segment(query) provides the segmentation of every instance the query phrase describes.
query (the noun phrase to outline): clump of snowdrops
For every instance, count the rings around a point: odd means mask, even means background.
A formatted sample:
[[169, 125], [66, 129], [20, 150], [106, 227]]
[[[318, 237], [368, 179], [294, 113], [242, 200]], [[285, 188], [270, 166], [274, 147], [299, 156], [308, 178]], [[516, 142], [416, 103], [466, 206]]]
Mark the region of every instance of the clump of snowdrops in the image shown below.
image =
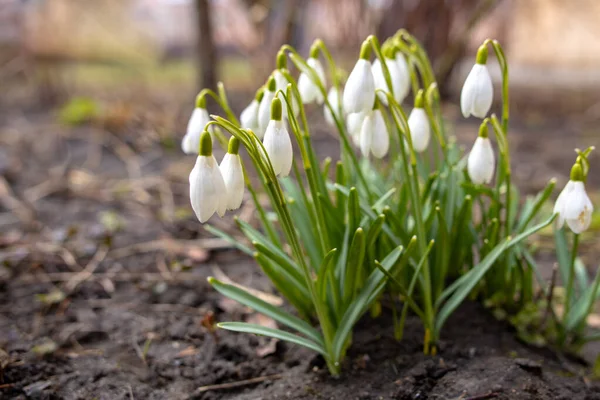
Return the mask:
[[[482, 120], [468, 155], [447, 135], [440, 109], [440, 97], [431, 64], [419, 43], [403, 29], [382, 44], [373, 35], [364, 40], [356, 64], [342, 86], [340, 70], [322, 40], [315, 41], [306, 60], [292, 46], [284, 45], [277, 55], [275, 70], [238, 119], [231, 110], [222, 84], [217, 93], [204, 89], [199, 95], [182, 144], [184, 152], [199, 155], [190, 176], [190, 201], [200, 223], [240, 207], [246, 190], [254, 204], [259, 227], [238, 218], [234, 220], [251, 244], [251, 248], [211, 226], [206, 228], [253, 257], [276, 288], [298, 312], [294, 315], [257, 297], [242, 288], [210, 278], [209, 283], [219, 292], [279, 322], [286, 330], [239, 322], [219, 323], [223, 329], [269, 336], [305, 346], [323, 355], [331, 374], [339, 375], [346, 351], [352, 342], [352, 328], [367, 311], [377, 316], [383, 292], [391, 294], [396, 336], [401, 339], [408, 310], [420, 318], [424, 326], [423, 352], [434, 355], [446, 320], [466, 298], [493, 299], [496, 305], [516, 311], [533, 301], [537, 266], [526, 239], [558, 218], [557, 230], [566, 222], [576, 236], [564, 270], [567, 291], [572, 298], [566, 304], [562, 341], [582, 328], [598, 289], [598, 279], [576, 297], [573, 289], [578, 235], [589, 226], [592, 206], [584, 191], [590, 149], [579, 153], [568, 184], [558, 198], [554, 215], [539, 215], [554, 188], [554, 179], [535, 197], [522, 201], [512, 181], [509, 145], [508, 64], [500, 43], [487, 39], [478, 50], [476, 62], [466, 80], [461, 95], [461, 109], [465, 118], [472, 116]], [[306, 108], [322, 106], [326, 121], [336, 131], [341, 143], [337, 161], [317, 159]], [[500, 117], [490, 113], [494, 88], [487, 67], [489, 49], [493, 51], [502, 73]], [[242, 148], [259, 179], [259, 187], [252, 186], [240, 154]], [[206, 99], [210, 96], [219, 104], [225, 116], [207, 115]], [[228, 150], [219, 165], [212, 151], [216, 142]], [[264, 192], [271, 203], [267, 209], [257, 199]], [[566, 240], [559, 251], [569, 253]], [[299, 73], [298, 80], [291, 71], [292, 64]], [[412, 91], [412, 105], [405, 101]]]

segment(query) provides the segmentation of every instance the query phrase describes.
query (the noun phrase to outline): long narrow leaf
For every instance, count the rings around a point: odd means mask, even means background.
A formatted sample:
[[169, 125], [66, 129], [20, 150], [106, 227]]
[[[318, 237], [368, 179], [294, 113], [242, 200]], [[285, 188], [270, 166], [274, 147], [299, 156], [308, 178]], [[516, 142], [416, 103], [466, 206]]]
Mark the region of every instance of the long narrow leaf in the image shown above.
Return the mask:
[[306, 347], [321, 354], [327, 358], [328, 356], [324, 348], [320, 345], [306, 338], [284, 331], [277, 329], [265, 327], [260, 325], [240, 322], [223, 322], [216, 325], [220, 328], [232, 331], [246, 333], [250, 333], [258, 335], [266, 336], [286, 341]]
[[483, 277], [495, 262], [504, 252], [536, 232], [552, 223], [556, 216], [556, 214], [550, 217], [545, 221], [535, 226], [528, 229], [514, 238], [503, 242], [498, 245], [476, 266], [459, 280], [460, 284], [448, 299], [439, 312], [436, 319], [436, 331], [439, 332], [447, 319], [469, 294], [475, 286]]
[[286, 312], [280, 308], [272, 305], [238, 287], [220, 281], [210, 276], [208, 280], [212, 287], [222, 294], [234, 300], [291, 328], [296, 330], [322, 346], [322, 338], [319, 332], [306, 322]]

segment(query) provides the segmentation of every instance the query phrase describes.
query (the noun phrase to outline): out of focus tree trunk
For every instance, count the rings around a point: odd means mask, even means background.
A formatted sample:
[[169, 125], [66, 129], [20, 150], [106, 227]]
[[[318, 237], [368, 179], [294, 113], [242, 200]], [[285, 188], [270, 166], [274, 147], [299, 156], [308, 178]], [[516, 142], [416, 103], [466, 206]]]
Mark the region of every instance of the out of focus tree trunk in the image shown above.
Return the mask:
[[196, 6], [198, 26], [198, 49], [197, 53], [198, 57], [198, 66], [200, 71], [199, 78], [199, 84], [201, 88], [207, 88], [216, 89], [217, 77], [217, 71], [218, 58], [215, 44], [213, 39], [212, 32], [210, 2], [209, 0], [195, 0]]

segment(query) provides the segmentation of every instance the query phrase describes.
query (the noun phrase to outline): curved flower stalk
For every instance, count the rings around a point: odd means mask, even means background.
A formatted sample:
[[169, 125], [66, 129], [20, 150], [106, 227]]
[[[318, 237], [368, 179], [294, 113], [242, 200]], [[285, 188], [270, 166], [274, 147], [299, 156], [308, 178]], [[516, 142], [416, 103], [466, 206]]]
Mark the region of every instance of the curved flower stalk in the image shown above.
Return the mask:
[[197, 154], [201, 135], [209, 121], [209, 116], [206, 107], [206, 101], [204, 97], [199, 96], [196, 102], [196, 106], [193, 111], [188, 123], [186, 134], [182, 140], [182, 150], [187, 154]]
[[239, 208], [243, 200], [245, 184], [241, 158], [239, 154], [239, 138], [231, 137], [229, 141], [228, 150], [219, 166], [219, 168], [223, 177], [226, 189], [226, 202], [228, 210], [235, 210]]
[[291, 170], [293, 159], [293, 152], [292, 145], [289, 134], [286, 128], [285, 123], [282, 119], [282, 102], [277, 96], [272, 102], [271, 111], [271, 117], [264, 136], [263, 143], [267, 154], [273, 167], [275, 174], [284, 177], [288, 176]]
[[258, 137], [259, 139], [263, 138], [268, 125], [271, 119], [271, 106], [272, 102], [275, 97], [277, 89], [277, 85], [274, 77], [272, 75], [268, 81], [263, 96], [262, 100], [260, 102], [258, 110], [258, 125], [259, 129], [254, 132]]
[[200, 222], [206, 222], [215, 212], [221, 217], [225, 214], [227, 205], [227, 192], [224, 180], [218, 165], [212, 151], [212, 142], [210, 134], [206, 130], [202, 132], [200, 139], [199, 152], [196, 163], [189, 176], [190, 190], [190, 199], [192, 207], [196, 215]]
[[479, 134], [468, 157], [467, 169], [471, 181], [476, 184], [487, 184], [491, 182], [494, 175], [495, 159], [492, 147], [488, 134], [487, 121], [485, 121], [480, 125]]
[[343, 108], [346, 113], [350, 113], [369, 112], [373, 105], [375, 98], [375, 83], [371, 64], [369, 60], [370, 54], [370, 43], [365, 41], [362, 45], [359, 59], [350, 74], [346, 83], [343, 94]]
[[248, 106], [244, 109], [240, 115], [240, 121], [242, 128], [249, 129], [255, 132], [259, 132], [260, 128], [258, 118], [259, 106], [264, 96], [265, 89], [264, 87], [259, 89], [256, 93], [255, 97]]
[[484, 43], [479, 49], [477, 55], [476, 62], [466, 79], [461, 92], [461, 108], [463, 116], [466, 118], [471, 115], [484, 119], [489, 112], [493, 99], [493, 84], [486, 64], [488, 53], [487, 47]]
[[427, 148], [430, 140], [431, 132], [430, 123], [424, 107], [423, 91], [421, 89], [416, 96], [415, 103], [408, 120], [408, 125], [410, 129], [410, 133], [414, 150], [419, 153], [425, 151]]

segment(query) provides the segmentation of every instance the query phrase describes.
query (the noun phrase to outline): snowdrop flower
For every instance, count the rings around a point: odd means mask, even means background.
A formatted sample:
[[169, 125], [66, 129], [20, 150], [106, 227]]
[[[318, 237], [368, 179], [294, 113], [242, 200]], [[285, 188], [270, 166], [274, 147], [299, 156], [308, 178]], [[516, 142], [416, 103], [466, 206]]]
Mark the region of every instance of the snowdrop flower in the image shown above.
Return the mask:
[[206, 222], [216, 211], [219, 216], [225, 215], [227, 203], [225, 196], [226, 196], [226, 187], [218, 165], [212, 152], [212, 140], [210, 135], [207, 131], [203, 131], [200, 137], [199, 153], [194, 167], [191, 172], [189, 177], [190, 189], [190, 199], [192, 207], [197, 217], [201, 223]]
[[491, 107], [493, 96], [493, 87], [490, 75], [486, 65], [488, 52], [487, 47], [483, 44], [479, 49], [477, 55], [476, 62], [466, 79], [461, 94], [461, 108], [463, 116], [466, 118], [472, 115], [479, 118], [485, 118]]
[[[407, 76], [400, 71], [399, 64], [394, 57], [392, 50], [387, 50], [385, 57], [385, 63], [389, 72], [392, 85], [394, 98], [398, 103], [402, 102], [408, 93], [409, 85], [409, 81], [405, 81]], [[375, 85], [375, 89], [380, 89], [384, 91], [389, 92], [388, 86], [385, 77], [381, 61], [377, 58], [373, 63], [372, 67]], [[387, 105], [387, 96], [382, 93], [378, 93], [378, 96], [384, 105]]]
[[220, 171], [223, 177], [226, 189], [226, 206], [228, 210], [234, 210], [239, 208], [242, 202], [245, 186], [241, 158], [239, 155], [239, 147], [240, 143], [238, 139], [232, 136], [229, 141], [228, 150], [219, 166]]
[[389, 137], [383, 116], [378, 103], [375, 107], [364, 119], [360, 130], [359, 143], [361, 151], [364, 157], [368, 157], [371, 152], [376, 158], [382, 158], [387, 154], [389, 147]]
[[428, 118], [424, 108], [423, 90], [419, 90], [416, 97], [414, 107], [410, 114], [407, 122], [408, 122], [413, 148], [417, 152], [423, 152], [428, 146], [430, 139], [430, 126]]
[[293, 152], [291, 140], [282, 117], [282, 105], [279, 97], [272, 100], [271, 113], [271, 119], [269, 122], [264, 136], [263, 143], [272, 165], [275, 174], [284, 177], [288, 176], [291, 169], [293, 158]]
[[[331, 87], [328, 93], [327, 99], [329, 103], [333, 109], [338, 121], [341, 121], [341, 114], [339, 113], [340, 109], [341, 101], [341, 94], [340, 90], [335, 87]], [[330, 126], [335, 126], [335, 121], [333, 116], [328, 107], [325, 104], [324, 109], [324, 115], [327, 122]]]
[[479, 134], [474, 144], [468, 157], [467, 168], [469, 177], [474, 184], [487, 184], [491, 182], [494, 174], [495, 162], [495, 158], [491, 143], [488, 134], [487, 122], [484, 122], [480, 127]]
[[206, 109], [206, 100], [202, 97], [198, 97], [195, 108], [188, 122], [186, 134], [182, 140], [182, 150], [187, 154], [197, 154], [201, 133], [203, 132], [206, 125], [210, 120], [209, 114]]
[[374, 103], [375, 95], [375, 84], [371, 64], [368, 59], [370, 55], [370, 42], [364, 41], [361, 50], [360, 57], [349, 76], [344, 89], [343, 96], [343, 110], [347, 113], [370, 112]]
[[346, 124], [348, 133], [351, 137], [355, 145], [360, 147], [360, 142], [359, 140], [360, 134], [364, 120], [368, 113], [364, 112], [360, 112], [358, 113], [353, 113], [349, 114], [346, 118]]
[[[282, 71], [287, 71], [287, 57], [284, 51], [280, 50], [277, 55], [277, 68], [272, 74], [275, 80], [276, 84], [276, 92], [280, 91], [282, 92], [278, 96], [282, 103], [283, 114], [282, 114], [284, 118], [288, 118], [287, 105], [283, 96], [283, 94], [287, 94], [287, 87], [290, 82], [288, 80]], [[299, 107], [298, 102], [292, 92], [291, 97], [287, 100], [291, 103], [294, 116], [297, 116], [299, 112]]]
[[[302, 99], [303, 104], [311, 103], [315, 101], [319, 104], [323, 104], [324, 98], [317, 84], [311, 79], [310, 75], [307, 71], [303, 71], [300, 75], [298, 81], [298, 89]], [[312, 68], [316, 74], [322, 86], [326, 86], [326, 82], [324, 70], [318, 58], [319, 50], [315, 45], [311, 50], [310, 55], [306, 62], [308, 66]]]
[[398, 91], [394, 90], [394, 96], [397, 102], [400, 104], [402, 103], [410, 91], [410, 74], [408, 64], [405, 57], [402, 52], [398, 49], [394, 47], [395, 55], [395, 60], [398, 72], [398, 77], [399, 85], [400, 89]]
[[569, 181], [557, 199], [554, 207], [554, 211], [559, 213], [557, 221], [557, 228], [561, 229], [565, 222], [575, 234], [580, 234], [589, 228], [592, 218], [593, 206], [585, 190], [583, 179], [583, 171], [580, 163], [576, 163], [571, 170], [571, 176]]
[[262, 100], [260, 102], [258, 110], [258, 123], [259, 129], [255, 132], [258, 138], [261, 139], [264, 137], [264, 133], [271, 118], [271, 103], [275, 97], [276, 91], [276, 83], [275, 79], [272, 75], [268, 81], [266, 90], [264, 92]]
[[241, 113], [240, 118], [241, 127], [245, 129], [250, 129], [255, 133], [260, 130], [258, 122], [258, 112], [260, 103], [264, 95], [264, 88], [262, 88], [257, 91], [255, 98], [252, 101]]

